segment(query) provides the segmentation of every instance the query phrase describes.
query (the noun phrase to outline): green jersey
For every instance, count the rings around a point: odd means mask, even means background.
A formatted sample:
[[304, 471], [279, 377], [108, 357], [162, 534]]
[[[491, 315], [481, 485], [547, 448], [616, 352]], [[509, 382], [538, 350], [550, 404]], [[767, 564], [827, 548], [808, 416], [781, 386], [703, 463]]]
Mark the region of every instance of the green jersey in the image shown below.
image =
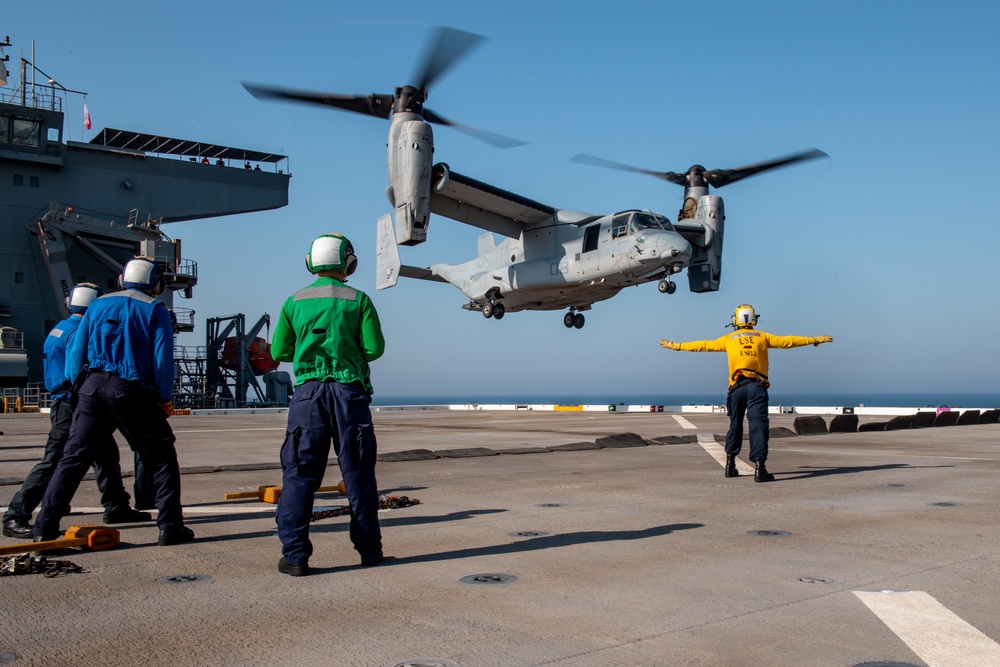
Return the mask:
[[385, 343], [378, 315], [370, 299], [366, 294], [335, 279], [321, 276], [315, 282], [288, 298], [284, 304], [275, 328], [271, 349], [273, 359], [292, 363], [297, 386], [309, 380], [332, 380], [342, 383], [360, 382], [372, 394], [369, 362], [379, 358], [384, 352]]

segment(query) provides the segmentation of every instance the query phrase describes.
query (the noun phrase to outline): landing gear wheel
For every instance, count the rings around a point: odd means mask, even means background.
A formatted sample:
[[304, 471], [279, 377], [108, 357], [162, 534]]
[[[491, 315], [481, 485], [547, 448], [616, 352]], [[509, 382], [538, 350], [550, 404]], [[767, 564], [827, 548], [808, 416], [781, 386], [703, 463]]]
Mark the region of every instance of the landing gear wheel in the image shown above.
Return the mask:
[[660, 293], [673, 294], [676, 290], [676, 283], [666, 280], [662, 280], [658, 282], [657, 288]]
[[571, 311], [565, 315], [563, 320], [564, 324], [567, 328], [572, 328], [574, 325], [574, 315]]
[[493, 303], [487, 303], [482, 306], [482, 313], [485, 318], [491, 318], [494, 314], [495, 309]]
[[494, 308], [493, 317], [498, 320], [502, 319], [505, 314], [505, 306], [501, 303], [497, 303], [492, 307]]
[[573, 316], [573, 326], [578, 329], [580, 329], [584, 326], [585, 322], [585, 318], [582, 314], [578, 313]]

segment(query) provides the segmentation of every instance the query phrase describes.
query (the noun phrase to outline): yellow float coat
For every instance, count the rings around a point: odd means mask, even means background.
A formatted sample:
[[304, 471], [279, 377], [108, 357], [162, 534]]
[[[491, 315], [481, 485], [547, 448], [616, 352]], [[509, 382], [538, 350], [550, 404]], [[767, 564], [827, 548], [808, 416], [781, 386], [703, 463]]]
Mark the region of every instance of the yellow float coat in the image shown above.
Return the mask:
[[729, 385], [733, 385], [741, 375], [753, 378], [759, 377], [767, 382], [768, 370], [768, 348], [790, 348], [819, 343], [820, 338], [816, 337], [786, 336], [778, 336], [765, 332], [752, 329], [740, 329], [732, 333], [724, 335], [714, 340], [702, 340], [679, 343], [679, 350], [695, 352], [726, 352], [728, 356], [729, 374]]

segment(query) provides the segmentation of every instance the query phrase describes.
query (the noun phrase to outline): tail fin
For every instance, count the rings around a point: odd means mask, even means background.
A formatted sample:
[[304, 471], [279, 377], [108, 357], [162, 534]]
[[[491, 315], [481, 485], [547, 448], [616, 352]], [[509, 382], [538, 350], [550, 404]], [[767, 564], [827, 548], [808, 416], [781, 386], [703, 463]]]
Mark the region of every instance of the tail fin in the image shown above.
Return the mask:
[[496, 248], [495, 240], [492, 232], [489, 231], [478, 237], [478, 249], [477, 256], [481, 257], [487, 254]]
[[391, 215], [387, 214], [379, 218], [377, 224], [377, 255], [376, 278], [376, 289], [381, 290], [395, 286], [398, 280], [401, 263]]

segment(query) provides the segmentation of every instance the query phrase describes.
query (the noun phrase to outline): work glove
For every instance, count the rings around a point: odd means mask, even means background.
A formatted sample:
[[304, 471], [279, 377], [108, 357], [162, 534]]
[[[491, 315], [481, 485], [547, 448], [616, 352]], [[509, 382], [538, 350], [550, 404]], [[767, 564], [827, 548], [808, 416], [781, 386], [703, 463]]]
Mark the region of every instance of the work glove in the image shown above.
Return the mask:
[[832, 336], [820, 336], [815, 338], [817, 339], [813, 346], [817, 346], [822, 343], [828, 343], [833, 341]]
[[661, 340], [660, 345], [664, 348], [675, 350], [681, 350], [679, 343], [667, 340]]
[[163, 411], [167, 418], [174, 416], [175, 412], [172, 401], [168, 401], [159, 406]]

